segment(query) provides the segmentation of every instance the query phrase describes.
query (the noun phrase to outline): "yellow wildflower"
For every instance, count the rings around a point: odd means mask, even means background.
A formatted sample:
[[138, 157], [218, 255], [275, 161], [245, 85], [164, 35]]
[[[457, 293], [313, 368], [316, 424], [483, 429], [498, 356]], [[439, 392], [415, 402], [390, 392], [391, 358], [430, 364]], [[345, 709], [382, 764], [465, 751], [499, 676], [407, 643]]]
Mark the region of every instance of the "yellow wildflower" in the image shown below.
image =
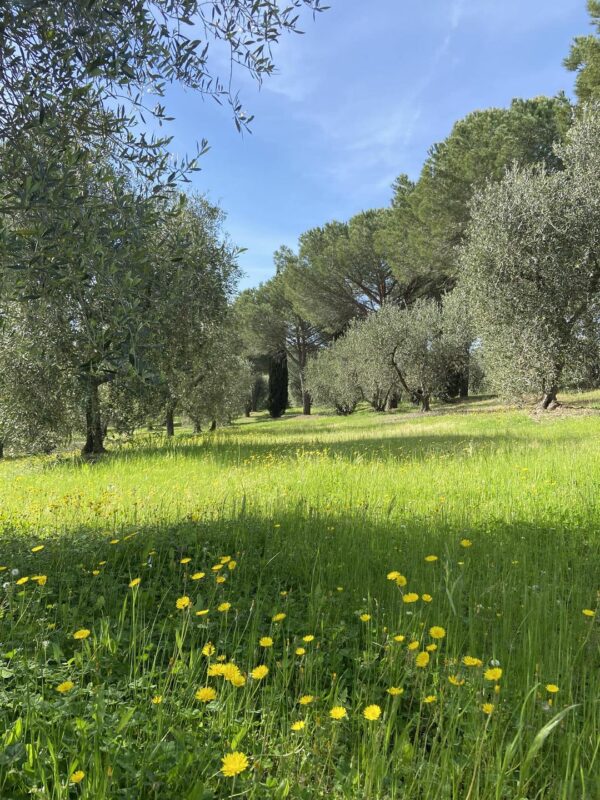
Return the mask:
[[372, 704], [367, 706], [363, 711], [363, 715], [367, 720], [371, 721], [375, 721], [379, 719], [381, 715], [381, 710], [380, 706], [376, 704]]
[[217, 694], [216, 690], [212, 687], [202, 687], [195, 692], [195, 697], [199, 702], [207, 703], [217, 698]]
[[246, 755], [241, 752], [233, 752], [228, 754], [227, 754], [221, 759], [222, 763], [221, 771], [224, 776], [229, 777], [234, 777], [247, 769], [249, 765], [249, 761]]
[[189, 596], [183, 596], [178, 598], [176, 602], [176, 608], [179, 610], [184, 610], [188, 608], [193, 604]]
[[269, 672], [269, 668], [265, 665], [260, 665], [256, 667], [251, 671], [251, 677], [255, 680], [261, 680], [267, 676]]
[[338, 721], [346, 717], [347, 717], [347, 712], [345, 708], [341, 706], [335, 706], [330, 710], [329, 714], [332, 719]]

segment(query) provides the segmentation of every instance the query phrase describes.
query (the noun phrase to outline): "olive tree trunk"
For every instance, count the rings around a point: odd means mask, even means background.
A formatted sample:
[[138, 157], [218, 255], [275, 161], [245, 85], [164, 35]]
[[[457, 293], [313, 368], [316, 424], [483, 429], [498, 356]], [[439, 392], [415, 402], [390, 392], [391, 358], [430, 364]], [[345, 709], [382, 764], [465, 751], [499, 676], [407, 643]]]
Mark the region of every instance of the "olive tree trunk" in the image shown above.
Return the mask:
[[93, 376], [89, 376], [87, 384], [86, 415], [86, 440], [82, 452], [83, 455], [96, 455], [105, 453], [104, 443], [105, 429], [102, 424], [100, 407], [99, 392], [99, 383]]

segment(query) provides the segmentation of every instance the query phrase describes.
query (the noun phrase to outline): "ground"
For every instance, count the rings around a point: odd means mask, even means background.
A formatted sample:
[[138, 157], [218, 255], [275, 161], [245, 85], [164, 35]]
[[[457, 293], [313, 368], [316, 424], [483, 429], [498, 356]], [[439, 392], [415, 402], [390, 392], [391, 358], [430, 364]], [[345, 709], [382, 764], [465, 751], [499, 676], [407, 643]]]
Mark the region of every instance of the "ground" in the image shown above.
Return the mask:
[[600, 443], [599, 395], [570, 398], [560, 414], [544, 414], [480, 401], [430, 414], [376, 414], [365, 409], [346, 419], [325, 414], [270, 421], [261, 415], [197, 437], [181, 428], [173, 443], [142, 432], [94, 463], [71, 455], [8, 460], [0, 464], [0, 580], [4, 581], [0, 606], [0, 796], [4, 798], [189, 798], [408, 798], [412, 800], [597, 799], [600, 676], [598, 618]]

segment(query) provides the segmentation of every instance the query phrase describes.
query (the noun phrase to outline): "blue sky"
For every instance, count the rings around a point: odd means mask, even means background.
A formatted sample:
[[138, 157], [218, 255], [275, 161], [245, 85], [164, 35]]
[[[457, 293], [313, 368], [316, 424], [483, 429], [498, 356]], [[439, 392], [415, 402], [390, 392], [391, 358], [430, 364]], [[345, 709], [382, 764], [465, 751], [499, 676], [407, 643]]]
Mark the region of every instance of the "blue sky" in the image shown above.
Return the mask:
[[168, 131], [175, 136], [172, 147], [178, 154], [194, 151], [196, 142], [207, 137], [211, 148], [202, 160], [202, 170], [193, 177], [193, 187], [221, 205], [227, 215], [226, 228], [235, 243], [248, 249], [239, 260], [245, 275], [241, 286], [253, 286], [273, 275], [272, 252], [284, 243], [294, 248], [301, 232], [334, 219], [343, 220], [362, 210], [389, 204], [392, 180], [403, 171], [416, 179], [431, 144], [446, 137], [457, 119], [476, 109], [508, 105], [512, 99], [573, 90], [573, 76], [561, 67], [572, 37], [590, 31], [584, 0], [328, 0], [331, 9], [313, 21], [309, 16], [304, 22], [305, 35], [285, 36], [274, 55], [279, 71], [259, 88], [241, 73], [236, 80], [246, 111], [255, 115], [251, 135], [236, 132], [229, 109], [174, 86], [168, 92], [165, 105], [176, 118]]

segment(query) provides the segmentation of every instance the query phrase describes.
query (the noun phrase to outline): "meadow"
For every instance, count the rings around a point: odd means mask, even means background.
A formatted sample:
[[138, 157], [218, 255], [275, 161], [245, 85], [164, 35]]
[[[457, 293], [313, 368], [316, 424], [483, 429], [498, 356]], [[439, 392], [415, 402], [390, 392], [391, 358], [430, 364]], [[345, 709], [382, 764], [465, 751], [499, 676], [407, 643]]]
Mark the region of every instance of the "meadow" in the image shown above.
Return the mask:
[[204, 800], [211, 798], [382, 798], [393, 800], [594, 800], [600, 797], [600, 676], [598, 606], [600, 506], [600, 395], [583, 397], [588, 410], [541, 414], [484, 401], [429, 415], [415, 413], [295, 416], [273, 421], [259, 415], [211, 433], [195, 435], [181, 427], [173, 441], [142, 431], [130, 442], [113, 443], [110, 455], [88, 462], [70, 453], [0, 461], [0, 798]]

